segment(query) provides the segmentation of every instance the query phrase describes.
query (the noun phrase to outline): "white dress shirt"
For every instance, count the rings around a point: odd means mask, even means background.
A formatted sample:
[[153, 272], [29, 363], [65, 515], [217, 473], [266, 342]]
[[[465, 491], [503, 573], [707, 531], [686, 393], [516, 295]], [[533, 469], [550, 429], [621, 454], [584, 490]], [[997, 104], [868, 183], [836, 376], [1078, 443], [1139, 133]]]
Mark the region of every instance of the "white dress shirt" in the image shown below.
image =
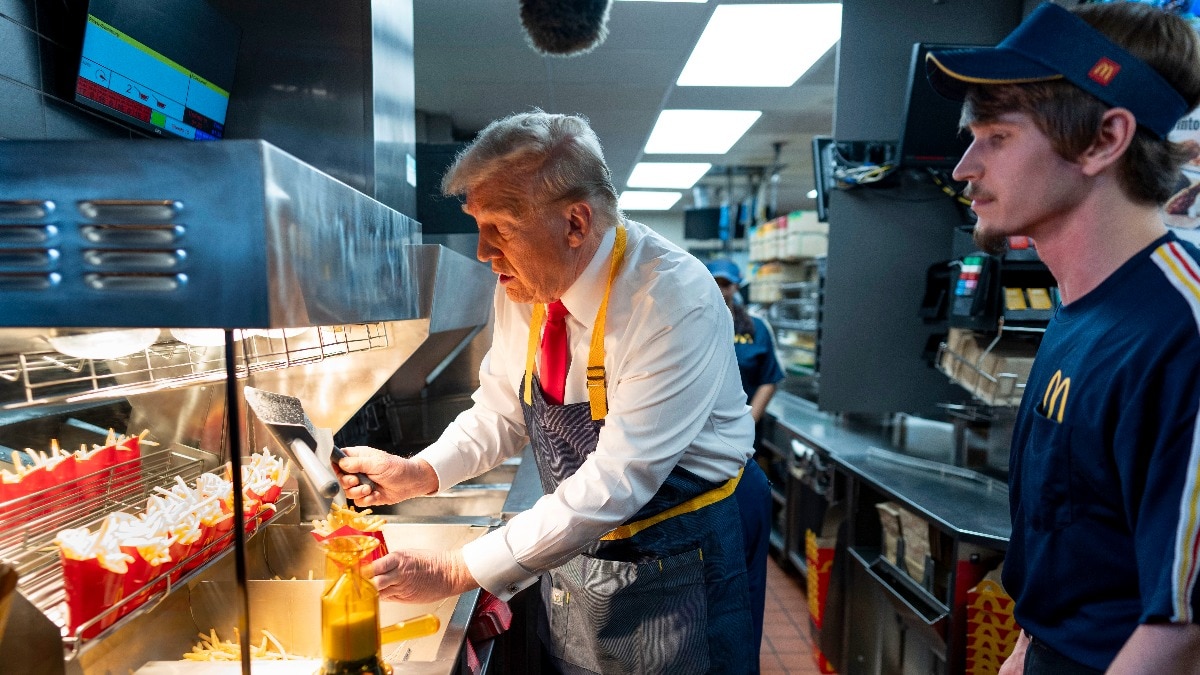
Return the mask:
[[[505, 600], [633, 516], [654, 495], [676, 464], [709, 481], [724, 481], [736, 475], [753, 453], [753, 424], [741, 382], [732, 341], [732, 319], [715, 282], [703, 264], [642, 224], [625, 220], [628, 236], [626, 255], [611, 289], [605, 326], [608, 411], [596, 448], [575, 474], [502, 527], [464, 546], [465, 565], [484, 589]], [[484, 472], [520, 452], [528, 441], [520, 394], [525, 366], [532, 305], [509, 301], [502, 286], [496, 286], [493, 343], [482, 363], [473, 407], [459, 415], [437, 441], [416, 456], [434, 467], [441, 491]], [[593, 325], [607, 283], [616, 228], [606, 231], [598, 250], [585, 271], [561, 298], [570, 314], [567, 320], [570, 360], [564, 403], [587, 402], [585, 374]]]

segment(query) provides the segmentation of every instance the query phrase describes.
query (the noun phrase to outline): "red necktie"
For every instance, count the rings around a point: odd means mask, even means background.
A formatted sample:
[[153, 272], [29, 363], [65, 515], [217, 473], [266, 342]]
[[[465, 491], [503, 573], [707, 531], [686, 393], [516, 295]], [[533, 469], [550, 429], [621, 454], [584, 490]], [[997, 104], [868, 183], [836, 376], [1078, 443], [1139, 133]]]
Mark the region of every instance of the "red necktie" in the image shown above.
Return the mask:
[[562, 405], [564, 396], [565, 383], [569, 362], [569, 357], [566, 326], [565, 320], [568, 313], [561, 301], [557, 301], [547, 306], [547, 319], [540, 348], [540, 380], [547, 399], [551, 404]]

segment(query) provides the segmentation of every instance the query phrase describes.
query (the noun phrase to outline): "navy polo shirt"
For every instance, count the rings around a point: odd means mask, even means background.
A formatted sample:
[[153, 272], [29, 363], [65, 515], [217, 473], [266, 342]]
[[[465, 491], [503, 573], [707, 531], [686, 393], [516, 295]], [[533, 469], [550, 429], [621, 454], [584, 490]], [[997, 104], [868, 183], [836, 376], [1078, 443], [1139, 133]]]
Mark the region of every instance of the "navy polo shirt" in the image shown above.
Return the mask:
[[785, 377], [776, 357], [771, 332], [763, 320], [751, 316], [754, 329], [753, 334], [745, 333], [735, 334], [734, 338], [735, 350], [743, 386], [749, 400], [760, 385], [777, 383]]
[[1200, 385], [1200, 250], [1168, 234], [1129, 260], [1091, 293], [1059, 309], [1049, 324], [1028, 381], [1016, 421], [1010, 467], [1012, 534], [1002, 577], [1007, 591], [1016, 599], [1015, 620], [1034, 637], [1072, 659], [1103, 671], [1140, 623], [1196, 623], [1200, 604], [1200, 586], [1197, 581], [1200, 540], [1200, 431], [1197, 427]]

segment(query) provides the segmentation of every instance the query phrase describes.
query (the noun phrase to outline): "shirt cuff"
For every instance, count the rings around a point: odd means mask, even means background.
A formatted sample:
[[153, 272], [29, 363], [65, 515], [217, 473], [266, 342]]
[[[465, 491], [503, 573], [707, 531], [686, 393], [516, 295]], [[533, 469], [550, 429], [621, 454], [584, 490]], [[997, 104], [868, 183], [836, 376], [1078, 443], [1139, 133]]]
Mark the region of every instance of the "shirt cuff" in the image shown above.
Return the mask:
[[432, 467], [439, 480], [438, 492], [442, 492], [456, 485], [467, 477], [461, 451], [451, 443], [436, 441], [415, 455], [412, 459], [424, 460]]
[[517, 562], [509, 549], [506, 539], [506, 528], [502, 527], [466, 544], [462, 550], [463, 559], [474, 580], [483, 588], [502, 601], [508, 601], [517, 593], [538, 581], [539, 575], [532, 574]]

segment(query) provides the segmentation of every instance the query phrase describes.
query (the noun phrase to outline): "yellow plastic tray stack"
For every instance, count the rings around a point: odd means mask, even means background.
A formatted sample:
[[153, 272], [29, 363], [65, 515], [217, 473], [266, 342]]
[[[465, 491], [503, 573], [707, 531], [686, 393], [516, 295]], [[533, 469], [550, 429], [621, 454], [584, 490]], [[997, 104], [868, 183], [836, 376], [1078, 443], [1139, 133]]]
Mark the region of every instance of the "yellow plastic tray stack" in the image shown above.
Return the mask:
[[967, 644], [965, 672], [969, 675], [995, 675], [1004, 661], [1012, 652], [1020, 630], [1014, 619], [1013, 612], [1014, 601], [997, 582], [986, 578], [967, 593]]

